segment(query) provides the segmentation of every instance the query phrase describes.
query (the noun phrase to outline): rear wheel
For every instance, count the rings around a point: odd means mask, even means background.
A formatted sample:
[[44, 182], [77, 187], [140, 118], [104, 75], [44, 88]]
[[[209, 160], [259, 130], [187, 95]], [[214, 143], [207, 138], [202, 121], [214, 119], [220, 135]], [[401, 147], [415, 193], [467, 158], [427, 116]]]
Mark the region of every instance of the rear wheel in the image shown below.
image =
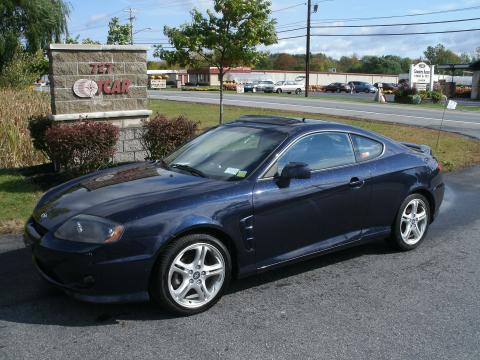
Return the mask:
[[229, 282], [231, 275], [231, 260], [228, 250], [218, 239], [206, 234], [192, 234], [181, 238], [175, 241], [164, 250], [153, 273], [150, 291], [153, 299], [169, 311], [183, 315], [190, 315], [202, 312], [214, 305], [221, 297]]
[[410, 194], [403, 202], [399, 209], [392, 233], [391, 240], [400, 250], [411, 250], [417, 247], [424, 239], [426, 235], [430, 221], [430, 207], [427, 199], [423, 195], [417, 194]]

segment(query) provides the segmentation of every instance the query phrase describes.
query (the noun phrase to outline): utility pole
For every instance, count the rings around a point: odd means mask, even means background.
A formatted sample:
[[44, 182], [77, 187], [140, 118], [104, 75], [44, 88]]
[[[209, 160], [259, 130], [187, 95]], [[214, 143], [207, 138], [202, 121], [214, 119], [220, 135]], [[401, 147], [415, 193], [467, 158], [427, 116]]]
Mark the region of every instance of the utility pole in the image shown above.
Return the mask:
[[136, 9], [130, 8], [126, 10], [123, 10], [129, 13], [128, 21], [129, 19], [130, 25], [130, 44], [133, 45], [133, 20], [135, 20], [136, 19], [134, 15], [133, 14], [135, 13]]
[[306, 64], [305, 69], [306, 73], [305, 84], [305, 97], [309, 96], [310, 74], [310, 46], [311, 18], [311, 0], [308, 0], [307, 12], [307, 27], [306, 48]]

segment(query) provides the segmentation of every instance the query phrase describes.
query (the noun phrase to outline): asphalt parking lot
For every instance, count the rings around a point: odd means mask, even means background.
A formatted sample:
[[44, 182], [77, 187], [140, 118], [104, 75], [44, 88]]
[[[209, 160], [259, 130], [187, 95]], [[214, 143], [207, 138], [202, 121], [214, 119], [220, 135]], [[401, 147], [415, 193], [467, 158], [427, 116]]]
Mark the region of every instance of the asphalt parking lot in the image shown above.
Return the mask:
[[478, 359], [480, 355], [480, 237], [480, 167], [446, 176], [447, 191], [441, 214], [432, 226], [425, 242], [416, 251], [405, 253], [392, 251], [383, 241], [376, 242], [322, 257], [236, 282], [229, 293], [213, 308], [205, 313], [187, 318], [172, 317], [149, 304], [97, 305], [78, 302], [45, 284], [34, 271], [27, 249], [23, 248], [20, 236], [0, 237], [0, 359], [271, 359]]

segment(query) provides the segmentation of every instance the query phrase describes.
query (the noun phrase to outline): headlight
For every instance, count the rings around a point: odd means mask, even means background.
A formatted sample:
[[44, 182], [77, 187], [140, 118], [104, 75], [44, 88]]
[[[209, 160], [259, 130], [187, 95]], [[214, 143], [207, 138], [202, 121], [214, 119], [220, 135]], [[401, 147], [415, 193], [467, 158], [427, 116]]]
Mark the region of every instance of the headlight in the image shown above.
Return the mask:
[[54, 234], [55, 237], [60, 239], [79, 242], [103, 244], [104, 243], [111, 243], [117, 241], [121, 236], [123, 232], [123, 226], [109, 220], [99, 217], [87, 215], [77, 215], [70, 219], [60, 226]]

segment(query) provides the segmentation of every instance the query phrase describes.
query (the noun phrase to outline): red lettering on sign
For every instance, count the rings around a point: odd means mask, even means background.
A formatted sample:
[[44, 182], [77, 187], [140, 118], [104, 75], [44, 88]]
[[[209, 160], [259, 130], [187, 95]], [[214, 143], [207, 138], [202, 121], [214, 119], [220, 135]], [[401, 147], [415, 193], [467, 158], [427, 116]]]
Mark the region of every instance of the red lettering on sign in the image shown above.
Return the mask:
[[120, 94], [121, 92], [121, 84], [120, 80], [115, 80], [110, 90], [112, 94]]
[[99, 95], [103, 93], [103, 80], [97, 80], [98, 90], [97, 94]]
[[130, 80], [123, 80], [122, 82], [122, 86], [121, 93], [128, 94], [129, 92], [129, 87], [131, 84]]
[[111, 94], [110, 87], [109, 88], [111, 81], [112, 80], [105, 80], [103, 86], [103, 92], [106, 94]]

